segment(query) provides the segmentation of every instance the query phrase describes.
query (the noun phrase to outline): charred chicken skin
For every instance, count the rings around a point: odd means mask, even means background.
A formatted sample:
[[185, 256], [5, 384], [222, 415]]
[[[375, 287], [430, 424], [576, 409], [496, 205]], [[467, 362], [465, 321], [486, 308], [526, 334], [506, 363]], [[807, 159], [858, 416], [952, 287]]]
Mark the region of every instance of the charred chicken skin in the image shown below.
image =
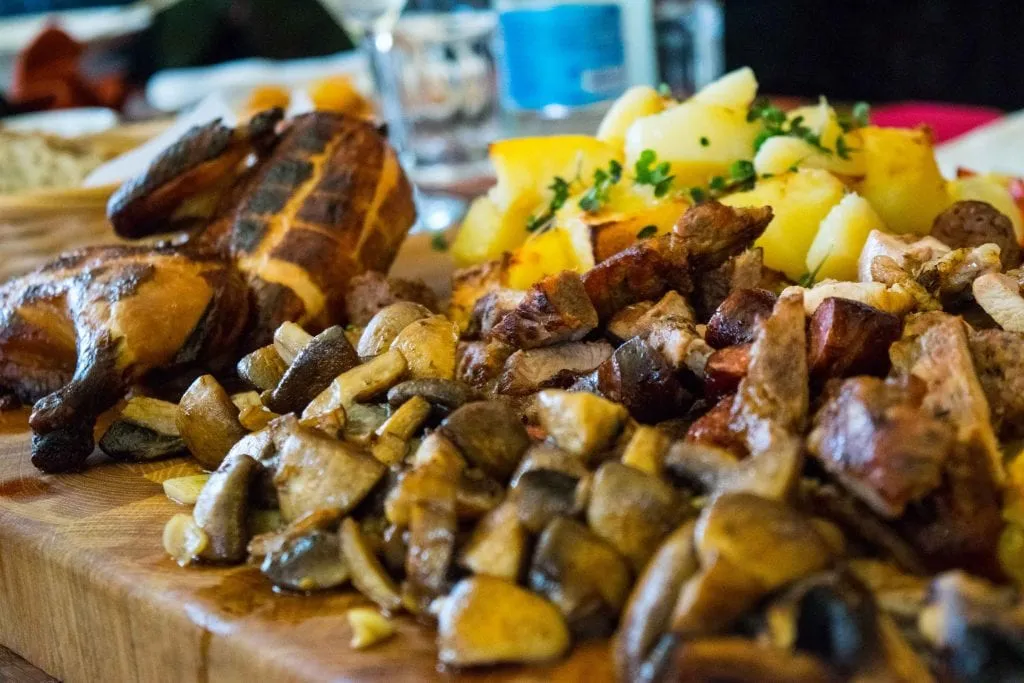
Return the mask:
[[187, 238], [167, 245], [98, 247], [76, 252], [0, 286], [0, 393], [32, 404], [33, 464], [47, 472], [79, 468], [94, 449], [93, 430], [98, 415], [122, 398], [134, 384], [156, 371], [176, 371], [188, 366], [216, 366], [217, 360], [266, 342], [279, 324], [291, 320], [315, 331], [345, 320], [344, 292], [351, 278], [369, 269], [386, 270], [415, 217], [411, 187], [386, 141], [370, 123], [333, 114], [313, 113], [282, 124], [280, 111], [270, 111], [234, 131], [218, 122], [195, 128], [157, 158], [144, 175], [125, 184], [112, 198], [107, 212], [118, 236], [137, 238], [199, 225]]

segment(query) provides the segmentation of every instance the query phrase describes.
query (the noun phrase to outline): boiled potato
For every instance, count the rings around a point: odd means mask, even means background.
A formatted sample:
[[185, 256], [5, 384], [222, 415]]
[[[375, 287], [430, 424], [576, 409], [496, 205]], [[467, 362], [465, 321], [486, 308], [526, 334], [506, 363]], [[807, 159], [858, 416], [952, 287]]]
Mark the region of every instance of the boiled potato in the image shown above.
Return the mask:
[[510, 252], [522, 244], [528, 237], [527, 225], [531, 217], [542, 210], [540, 197], [532, 192], [525, 192], [512, 201], [505, 209], [499, 208], [489, 196], [479, 197], [472, 203], [449, 250], [457, 265], [462, 266], [484, 262], [498, 258], [505, 252]]
[[767, 139], [761, 146], [754, 159], [754, 165], [758, 175], [780, 175], [794, 168], [818, 168], [827, 170], [835, 174], [850, 177], [863, 177], [865, 170], [864, 155], [860, 149], [860, 136], [857, 130], [845, 135], [845, 143], [849, 146], [848, 159], [843, 159], [834, 153], [828, 153], [800, 138], [789, 136], [778, 136]]
[[505, 209], [517, 198], [525, 194], [530, 194], [541, 197], [545, 205], [552, 195], [549, 187], [557, 175], [570, 182], [578, 176], [588, 184], [597, 168], [607, 168], [612, 160], [622, 161], [622, 151], [594, 137], [581, 135], [564, 135], [511, 139], [494, 142], [490, 148], [490, 156], [495, 169], [497, 183], [490, 193], [490, 197], [499, 208]]
[[930, 135], [925, 129], [895, 129], [870, 126], [859, 130], [865, 165], [865, 176], [854, 188], [869, 201], [892, 232], [926, 234], [930, 231], [934, 218], [950, 204], [952, 200], [947, 181], [942, 176], [937, 165]]
[[822, 222], [807, 254], [805, 265], [807, 272], [814, 273], [817, 269], [817, 279], [857, 280], [858, 259], [871, 230], [885, 230], [884, 224], [869, 202], [855, 193], [849, 193], [831, 209]]
[[669, 232], [688, 207], [689, 202], [677, 195], [655, 198], [652, 187], [623, 181], [610, 188], [608, 200], [598, 212], [587, 212], [580, 208], [577, 201], [571, 201], [557, 214], [556, 225], [566, 230], [572, 235], [589, 235], [594, 261], [599, 262], [635, 243], [641, 236], [646, 238]]
[[724, 76], [681, 104], [657, 114], [637, 120], [627, 131], [625, 148], [628, 165], [632, 166], [644, 150], [651, 149], [657, 154], [658, 160], [671, 162], [677, 186], [703, 185], [714, 175], [727, 175], [729, 165], [734, 161], [752, 158], [755, 137], [760, 129], [760, 123], [747, 121], [747, 111], [756, 93], [757, 83], [750, 69], [741, 69]]
[[1024, 243], [1024, 223], [1021, 212], [1003, 180], [997, 176], [989, 174], [960, 178], [951, 182], [949, 186], [952, 201], [974, 200], [987, 202], [1010, 219], [1012, 223], [1019, 242]]
[[833, 207], [843, 198], [845, 187], [836, 177], [826, 171], [818, 169], [801, 169], [796, 172], [761, 180], [753, 189], [723, 197], [722, 203], [737, 207], [752, 207], [770, 205], [774, 211], [774, 218], [756, 244], [764, 249], [765, 266], [781, 271], [795, 281], [806, 272], [806, 257], [821, 222]]
[[648, 86], [633, 86], [615, 101], [604, 117], [597, 131], [597, 138], [616, 149], [624, 149], [627, 129], [638, 119], [664, 111], [667, 102], [655, 89]]
[[737, 109], [747, 109], [755, 98], [758, 90], [758, 84], [753, 70], [748, 67], [742, 67], [724, 75], [717, 80], [707, 85], [694, 95], [692, 99], [705, 104], [715, 105]]
[[508, 270], [508, 287], [525, 290], [546, 276], [555, 274], [564, 270], [583, 272], [593, 266], [593, 257], [586, 261], [586, 254], [578, 254], [568, 231], [561, 228], [554, 228], [532, 236], [513, 254]]

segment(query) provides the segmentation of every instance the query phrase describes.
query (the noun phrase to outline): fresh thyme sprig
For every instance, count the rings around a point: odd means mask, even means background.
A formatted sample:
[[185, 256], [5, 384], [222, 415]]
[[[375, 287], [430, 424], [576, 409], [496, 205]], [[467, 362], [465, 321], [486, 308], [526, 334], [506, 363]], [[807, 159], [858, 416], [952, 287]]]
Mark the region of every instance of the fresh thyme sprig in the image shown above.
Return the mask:
[[542, 213], [536, 216], [531, 216], [527, 223], [526, 230], [531, 233], [546, 229], [553, 220], [557, 211], [563, 207], [570, 195], [570, 183], [560, 176], [556, 176], [553, 180], [552, 184], [548, 187], [554, 194], [546, 210]]
[[635, 185], [651, 185], [654, 189], [654, 197], [661, 198], [671, 189], [675, 176], [671, 175], [671, 164], [667, 161], [658, 164], [656, 151], [649, 149], [643, 150], [634, 165]]
[[597, 212], [608, 199], [610, 188], [621, 180], [623, 168], [617, 160], [611, 160], [608, 169], [597, 169], [594, 173], [592, 187], [579, 199], [578, 206], [586, 212]]

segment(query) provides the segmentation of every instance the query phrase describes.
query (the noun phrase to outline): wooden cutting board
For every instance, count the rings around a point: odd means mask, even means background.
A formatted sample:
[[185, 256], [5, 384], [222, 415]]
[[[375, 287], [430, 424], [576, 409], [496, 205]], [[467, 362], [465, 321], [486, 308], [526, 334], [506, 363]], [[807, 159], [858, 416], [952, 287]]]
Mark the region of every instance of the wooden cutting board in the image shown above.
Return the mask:
[[350, 633], [344, 612], [363, 600], [348, 592], [309, 596], [277, 594], [254, 568], [179, 568], [162, 552], [161, 530], [168, 517], [184, 509], [163, 496], [161, 481], [197, 470], [183, 459], [143, 465], [101, 464], [77, 475], [42, 475], [28, 462], [29, 442], [24, 413], [0, 416], [0, 642], [52, 675], [69, 683], [102, 681], [113, 683], [305, 681], [418, 681], [444, 679], [475, 681], [611, 681], [606, 645], [597, 642], [579, 650], [571, 659], [551, 666], [531, 668], [514, 667], [464, 674], [437, 671], [432, 629], [407, 619], [397, 619], [399, 634], [378, 647], [360, 653], [349, 648]]

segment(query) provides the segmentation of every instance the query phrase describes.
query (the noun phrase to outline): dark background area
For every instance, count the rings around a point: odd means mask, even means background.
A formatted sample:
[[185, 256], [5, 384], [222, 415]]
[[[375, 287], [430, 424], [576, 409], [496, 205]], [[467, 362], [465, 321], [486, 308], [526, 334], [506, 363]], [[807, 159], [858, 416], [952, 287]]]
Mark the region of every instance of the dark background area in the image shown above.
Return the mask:
[[881, 101], [917, 99], [990, 105], [1010, 110], [1024, 107], [1024, 3], [1019, 0], [853, 0], [844, 3], [824, 0], [725, 0], [725, 57], [729, 69], [748, 64], [755, 69], [762, 91], [785, 95], [808, 95], [825, 92], [834, 99]]

